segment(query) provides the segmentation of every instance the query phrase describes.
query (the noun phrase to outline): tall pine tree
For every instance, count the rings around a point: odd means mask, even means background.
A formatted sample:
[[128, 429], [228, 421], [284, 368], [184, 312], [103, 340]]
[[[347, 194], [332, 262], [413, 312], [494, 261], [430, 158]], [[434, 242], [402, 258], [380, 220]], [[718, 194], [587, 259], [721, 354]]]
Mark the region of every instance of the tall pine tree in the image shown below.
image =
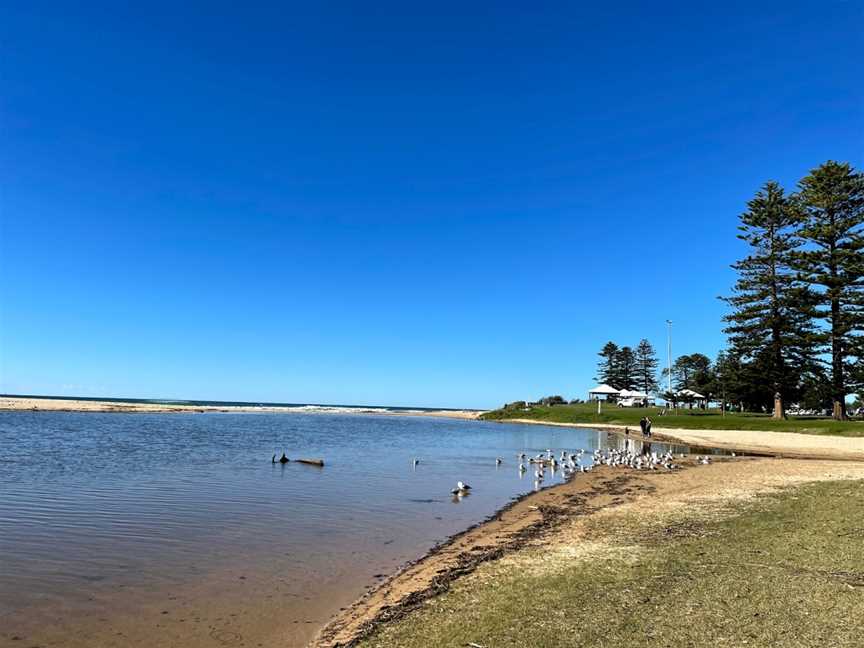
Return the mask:
[[616, 387], [617, 390], [621, 388], [614, 384], [619, 372], [618, 366], [619, 364], [618, 360], [620, 351], [618, 346], [609, 340], [604, 346], [598, 355], [602, 358], [598, 364], [598, 376], [595, 378], [598, 382], [603, 383]]
[[819, 316], [826, 321], [828, 349], [830, 353], [831, 385], [834, 419], [846, 419], [845, 399], [858, 376], [854, 368], [864, 352], [861, 336], [864, 331], [864, 226], [864, 174], [855, 170], [847, 163], [828, 161], [800, 181], [797, 202], [802, 214], [803, 223], [799, 233], [809, 246], [796, 254], [797, 266], [806, 281], [815, 287], [818, 294]]
[[622, 390], [632, 390], [636, 385], [636, 371], [637, 367], [636, 362], [635, 355], [631, 347], [625, 346], [620, 349], [618, 354], [614, 379], [616, 388]]
[[738, 273], [732, 296], [724, 298], [732, 307], [732, 312], [723, 319], [730, 324], [723, 331], [728, 334], [734, 356], [752, 363], [757, 357], [766, 364], [763, 380], [767, 380], [774, 394], [774, 418], [785, 418], [784, 400], [793, 391], [802, 368], [812, 357], [813, 329], [809, 293], [792, 268], [793, 255], [801, 243], [794, 230], [798, 222], [797, 212], [781, 187], [776, 182], [767, 182], [748, 204], [748, 210], [742, 214], [739, 237], [751, 247], [749, 255], [732, 266]]
[[650, 342], [646, 339], [642, 339], [637, 346], [635, 351], [636, 371], [636, 385], [646, 394], [656, 391], [659, 387], [657, 377], [658, 360], [655, 352]]
[[[710, 358], [700, 353], [679, 356], [673, 364], [672, 369], [672, 379], [675, 386], [675, 391], [689, 390], [701, 393], [709, 391], [713, 381]], [[664, 376], [668, 375], [668, 371], [665, 367], [662, 372]], [[707, 396], [710, 394], [702, 394]]]

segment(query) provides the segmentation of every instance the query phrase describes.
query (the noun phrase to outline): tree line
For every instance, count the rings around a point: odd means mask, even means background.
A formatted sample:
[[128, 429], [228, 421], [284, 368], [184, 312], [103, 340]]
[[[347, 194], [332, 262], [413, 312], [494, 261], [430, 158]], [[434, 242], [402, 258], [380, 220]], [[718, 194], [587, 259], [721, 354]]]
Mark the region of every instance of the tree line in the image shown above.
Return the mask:
[[725, 318], [729, 347], [717, 361], [716, 371], [722, 384], [738, 396], [761, 394], [761, 399], [772, 401], [775, 418], [784, 418], [787, 402], [805, 399], [829, 402], [834, 419], [846, 419], [845, 397], [864, 386], [864, 200], [864, 175], [847, 163], [827, 161], [799, 181], [795, 192], [788, 195], [778, 182], [766, 182], [748, 203], [746, 211], [740, 216], [739, 237], [749, 245], [749, 254], [732, 266], [739, 273], [731, 295], [723, 298], [732, 308]]
[[657, 390], [658, 386], [657, 375], [658, 362], [656, 354], [648, 339], [642, 339], [635, 348], [628, 346], [619, 347], [612, 341], [608, 342], [599, 353], [601, 359], [599, 363], [597, 380], [615, 387], [620, 390], [638, 390], [647, 394]]
[[[846, 396], [864, 388], [864, 175], [847, 163], [829, 161], [814, 169], [798, 182], [796, 191], [788, 194], [780, 184], [770, 180], [759, 189], [740, 216], [739, 238], [749, 245], [748, 255], [731, 266], [739, 274], [729, 296], [721, 297], [732, 307], [724, 319], [729, 346], [713, 361], [698, 353], [677, 358], [671, 369], [674, 390], [660, 395], [672, 401], [680, 390], [689, 389], [745, 410], [772, 410], [775, 418], [785, 417], [786, 404], [793, 401], [808, 409], [831, 409], [834, 419], [846, 419]], [[656, 355], [646, 339], [634, 349], [608, 342], [601, 351], [597, 379], [621, 389], [637, 388], [647, 393], [658, 389]]]
[[[608, 384], [620, 390], [638, 390], [648, 394], [659, 392], [662, 387], [657, 374], [659, 363], [655, 350], [647, 339], [642, 339], [634, 349], [628, 346], [620, 347], [612, 341], [606, 343], [599, 353], [598, 374], [594, 380]], [[676, 394], [684, 389], [704, 394], [713, 393], [716, 389], [716, 378], [711, 359], [701, 353], [679, 356], [671, 367], [672, 392], [664, 391], [658, 395], [672, 402], [685, 399]], [[665, 380], [669, 379], [669, 369], [664, 367], [659, 375]]]

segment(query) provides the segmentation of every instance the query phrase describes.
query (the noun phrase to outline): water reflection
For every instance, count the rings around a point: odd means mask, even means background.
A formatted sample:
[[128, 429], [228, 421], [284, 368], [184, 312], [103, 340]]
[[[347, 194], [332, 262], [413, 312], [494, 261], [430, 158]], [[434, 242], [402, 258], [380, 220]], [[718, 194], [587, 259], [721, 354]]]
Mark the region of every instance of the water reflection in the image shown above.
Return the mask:
[[[562, 482], [562, 471], [541, 469], [542, 480], [534, 480], [536, 467], [524, 459], [549, 450], [587, 450], [581, 461], [589, 464], [591, 451], [640, 442], [589, 430], [434, 419], [345, 415], [253, 414], [129, 414], [0, 412], [0, 557], [0, 612], [6, 624], [23, 623], [40, 609], [46, 629], [73, 623], [99, 600], [99, 614], [110, 617], [113, 610], [140, 605], [149, 596], [169, 590], [198, 586], [202, 596], [225, 597], [240, 611], [262, 605], [264, 597], [277, 594], [272, 574], [279, 574], [278, 599], [298, 602], [278, 609], [284, 617], [309, 619], [311, 607], [319, 606], [322, 618], [364, 590], [370, 574], [387, 572], [449, 536], [487, 517], [519, 494]], [[246, 586], [256, 584], [266, 591], [257, 599], [224, 584], [221, 574], [242, 572]], [[326, 467], [272, 461], [284, 451], [288, 457], [324, 457]], [[468, 478], [474, 489], [451, 496], [453, 483]]]

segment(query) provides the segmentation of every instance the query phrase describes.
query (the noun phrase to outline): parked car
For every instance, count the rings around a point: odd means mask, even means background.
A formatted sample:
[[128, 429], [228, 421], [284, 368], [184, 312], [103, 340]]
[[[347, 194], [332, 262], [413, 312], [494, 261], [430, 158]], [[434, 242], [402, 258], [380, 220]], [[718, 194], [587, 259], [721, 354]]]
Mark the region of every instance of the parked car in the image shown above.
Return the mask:
[[618, 407], [645, 407], [645, 399], [630, 397], [632, 398], [624, 398], [618, 401]]

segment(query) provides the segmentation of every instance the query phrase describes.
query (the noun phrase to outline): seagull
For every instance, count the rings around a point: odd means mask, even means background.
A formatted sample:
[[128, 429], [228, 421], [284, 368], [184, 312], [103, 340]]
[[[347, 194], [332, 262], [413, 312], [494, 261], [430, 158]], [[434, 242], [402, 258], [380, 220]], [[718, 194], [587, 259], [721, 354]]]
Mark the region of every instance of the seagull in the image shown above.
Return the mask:
[[420, 460], [416, 458], [413, 461], [413, 466], [416, 467], [420, 462]]
[[457, 487], [451, 490], [451, 493], [460, 497], [468, 494], [471, 489], [469, 485], [465, 484], [461, 481], [457, 481]]
[[501, 465], [503, 462], [503, 460], [499, 457], [497, 458], [496, 459], [496, 465]]
[[526, 468], [524, 464], [522, 463], [520, 463], [518, 468], [519, 472], [525, 472], [526, 470]]
[[[284, 464], [289, 462], [290, 461], [287, 457], [283, 451], [282, 455], [278, 461], [278, 463]], [[277, 463], [276, 454], [274, 454], [271, 460], [273, 464]]]

